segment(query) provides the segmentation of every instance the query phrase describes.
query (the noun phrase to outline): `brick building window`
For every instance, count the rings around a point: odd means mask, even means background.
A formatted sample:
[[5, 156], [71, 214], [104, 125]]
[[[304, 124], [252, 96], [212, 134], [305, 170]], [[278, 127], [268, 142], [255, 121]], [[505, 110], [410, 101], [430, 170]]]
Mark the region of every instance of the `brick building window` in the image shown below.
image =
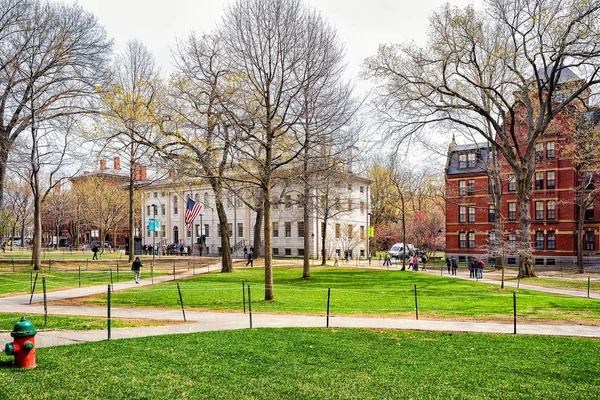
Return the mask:
[[350, 224], [348, 224], [348, 231], [347, 233], [348, 239], [352, 239], [353, 237], [353, 235], [354, 225]]
[[555, 158], [555, 143], [552, 141], [546, 143], [546, 157], [550, 159]]
[[173, 211], [174, 215], [177, 215], [178, 213], [178, 198], [179, 197], [175, 196], [173, 198]]
[[161, 204], [161, 215], [164, 215], [162, 216], [166, 215], [166, 206], [165, 204]]
[[509, 192], [513, 192], [516, 191], [516, 180], [514, 175], [513, 174], [509, 174], [511, 175], [508, 175], [508, 190]]
[[459, 206], [459, 222], [461, 223], [465, 223], [466, 221], [466, 206]]
[[556, 248], [556, 236], [555, 231], [549, 231], [547, 232], [546, 241], [546, 246], [547, 250], [555, 250]]
[[514, 232], [509, 232], [508, 235], [508, 245], [509, 249], [514, 250], [516, 247], [516, 233]]
[[475, 233], [473, 232], [468, 232], [468, 247], [472, 249], [475, 248]]
[[546, 174], [546, 181], [547, 179], [546, 188], [549, 189], [555, 189], [555, 171], [548, 171]]
[[509, 202], [508, 205], [508, 220], [511, 221], [515, 221], [516, 219], [516, 203], [514, 202]]
[[535, 204], [535, 219], [538, 220], [543, 220], [544, 218], [544, 202], [542, 201], [536, 201]]
[[210, 237], [210, 235], [209, 224], [205, 224], [204, 227], [204, 235], [206, 238]]
[[544, 173], [542, 172], [536, 172], [535, 175], [535, 189], [538, 190], [543, 190], [544, 188]]
[[338, 239], [340, 238], [341, 232], [341, 225], [338, 223], [336, 223], [335, 226], [335, 238]]
[[595, 219], [594, 214], [594, 205], [592, 204], [585, 210], [584, 219], [587, 221], [592, 221]]
[[291, 230], [292, 232], [291, 224], [292, 226], [291, 222], [285, 222], [284, 224], [285, 232], [285, 236], [286, 238], [290, 238], [291, 236]]
[[466, 248], [466, 233], [464, 232], [460, 232], [459, 235], [459, 248], [463, 249]]
[[547, 201], [546, 207], [546, 217], [548, 220], [552, 220], [556, 219], [556, 205], [555, 201]]
[[585, 233], [585, 249], [588, 250], [595, 250], [595, 236], [593, 231], [588, 231], [586, 232]]
[[594, 188], [594, 173], [592, 172], [585, 172], [584, 175], [584, 180], [583, 182], [584, 190], [593, 190]]
[[490, 204], [489, 206], [488, 204], [488, 222], [495, 222], [495, 208], [494, 204]]
[[277, 222], [273, 222], [272, 225], [272, 236], [276, 238], [279, 237], [279, 223]]
[[475, 193], [475, 180], [469, 180], [468, 183], [468, 195], [474, 195]]
[[292, 255], [292, 251], [291, 248], [286, 248], [285, 250], [285, 254], [286, 256], [290, 256]]
[[543, 143], [536, 143], [535, 148], [535, 154], [536, 160], [540, 160], [543, 159], [543, 155], [544, 145]]
[[244, 236], [244, 232], [243, 223], [238, 223], [238, 238], [243, 238]]
[[544, 250], [544, 232], [542, 231], [536, 231], [535, 242], [535, 246], [536, 250]]
[[468, 209], [468, 222], [470, 223], [474, 223], [475, 221], [475, 207], [473, 206], [469, 206]]
[[151, 211], [149, 210], [151, 210], [151, 206], [148, 205], [147, 208], [147, 214], [145, 215], [149, 216], [151, 215]]
[[496, 237], [496, 232], [493, 230], [488, 233], [488, 246], [493, 246], [495, 245]]
[[460, 180], [459, 183], [459, 196], [465, 196], [466, 194], [466, 181], [462, 180]]

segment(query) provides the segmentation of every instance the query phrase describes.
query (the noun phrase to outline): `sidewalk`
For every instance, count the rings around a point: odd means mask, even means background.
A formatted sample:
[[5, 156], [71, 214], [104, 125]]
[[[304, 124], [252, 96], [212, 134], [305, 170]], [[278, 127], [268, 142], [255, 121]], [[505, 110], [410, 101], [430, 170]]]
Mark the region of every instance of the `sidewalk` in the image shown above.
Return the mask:
[[[425, 330], [430, 331], [496, 333], [513, 334], [514, 324], [446, 321], [386, 318], [363, 318], [343, 316], [329, 316], [329, 327], [387, 329]], [[111, 339], [129, 338], [220, 330], [243, 329], [250, 327], [250, 314], [236, 313], [202, 312], [186, 311], [187, 323], [155, 327], [125, 328], [111, 329]], [[288, 315], [281, 314], [253, 314], [252, 319], [252, 328], [272, 327], [327, 327], [327, 316]], [[40, 331], [36, 337], [37, 347], [46, 347], [93, 341], [107, 340], [107, 329], [91, 331]], [[600, 337], [600, 327], [572, 325], [524, 325], [517, 322], [517, 334], [590, 337]], [[157, 319], [183, 321], [182, 310], [113, 307], [110, 314], [116, 318]], [[18, 313], [26, 315], [43, 314], [42, 296], [36, 293], [33, 300], [39, 303], [29, 305], [29, 295], [0, 298], [0, 308], [3, 312]], [[75, 315], [99, 317], [106, 317], [106, 307], [76, 306], [51, 306], [51, 315]], [[48, 293], [48, 301], [61, 300], [107, 292], [107, 286], [97, 286], [71, 289]], [[120, 290], [151, 285], [151, 278], [143, 278], [138, 286], [133, 282], [115, 284], [114, 290]], [[220, 269], [220, 264], [215, 264], [208, 267], [196, 269], [196, 275]], [[153, 278], [155, 283], [173, 281], [173, 276], [162, 276]], [[193, 276], [191, 271], [176, 275], [178, 279]], [[10, 337], [7, 331], [1, 334], [9, 342]], [[484, 279], [483, 282], [497, 284], [497, 281]], [[458, 276], [459, 279], [470, 279], [464, 276]], [[435, 275], [435, 270], [426, 272]]]

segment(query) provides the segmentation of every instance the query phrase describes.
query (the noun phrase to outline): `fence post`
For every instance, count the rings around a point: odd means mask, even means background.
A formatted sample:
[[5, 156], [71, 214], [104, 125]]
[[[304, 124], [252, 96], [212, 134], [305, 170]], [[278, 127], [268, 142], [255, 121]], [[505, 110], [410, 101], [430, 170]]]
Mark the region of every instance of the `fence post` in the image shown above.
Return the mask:
[[589, 299], [590, 295], [590, 277], [588, 277], [588, 285], [587, 296]]
[[15, 269], [14, 258], [11, 259], [12, 263], [12, 272], [15, 272]]
[[250, 328], [252, 328], [252, 316], [251, 299], [251, 294], [250, 285], [247, 286], [248, 294], [248, 302], [249, 314]]
[[111, 338], [111, 293], [112, 289], [110, 284], [108, 285], [107, 302], [107, 318], [108, 336], [108, 340], [112, 339]]
[[179, 295], [181, 305], [184, 321], [185, 322], [187, 322], [186, 319], [185, 313], [183, 299], [182, 301], [182, 296], [180, 288], [179, 283], [177, 283], [177, 287]]
[[518, 283], [517, 288], [521, 287], [520, 286], [520, 275], [518, 275]]
[[47, 327], [48, 320], [47, 309], [47, 304], [46, 285], [46, 278], [44, 277], [42, 278], [43, 288], [43, 292], [44, 312], [44, 327]]
[[78, 275], [79, 287], [81, 287], [81, 266], [78, 266]]
[[418, 320], [418, 307], [417, 290], [417, 286], [415, 283], [414, 288], [414, 292], [415, 304], [416, 320]]
[[31, 292], [31, 294], [29, 304], [33, 303], [32, 302], [32, 299], [35, 289], [37, 281], [38, 275], [39, 272], [36, 272], [36, 274], [35, 278]]
[[119, 265], [117, 260], [116, 271], [116, 277], [118, 283], [119, 281]]
[[516, 334], [517, 332], [517, 317], [516, 294], [517, 293], [513, 292], [513, 312], [514, 328], [514, 332], [512, 333]]
[[175, 263], [173, 263], [173, 280], [175, 280]]
[[242, 281], [242, 288], [243, 308], [244, 314], [246, 313], [246, 309], [245, 294], [245, 281]]
[[111, 289], [113, 289], [114, 291], [113, 278], [112, 268], [109, 269], [110, 273], [110, 281]]
[[327, 310], [326, 325], [327, 329], [329, 327], [329, 323], [330, 305], [330, 294], [331, 288], [328, 288], [327, 305]]

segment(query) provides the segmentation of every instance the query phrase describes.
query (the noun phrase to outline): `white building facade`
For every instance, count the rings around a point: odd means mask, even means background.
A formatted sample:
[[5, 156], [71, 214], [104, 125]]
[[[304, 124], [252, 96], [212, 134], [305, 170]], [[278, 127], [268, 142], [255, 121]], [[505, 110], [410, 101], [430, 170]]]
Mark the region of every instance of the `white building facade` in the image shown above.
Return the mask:
[[[203, 234], [205, 238], [204, 254], [217, 255], [221, 252], [220, 226], [213, 191], [208, 183], [178, 183], [174, 181], [164, 181], [154, 183], [141, 189], [143, 244], [147, 245], [166, 246], [170, 244], [182, 244], [192, 247], [198, 255], [197, 240]], [[315, 202], [320, 205], [310, 207], [310, 256], [316, 258], [321, 256], [323, 245], [322, 236], [326, 224], [325, 248], [327, 257], [342, 256], [349, 250], [353, 258], [365, 258], [369, 252], [368, 234], [370, 203], [369, 197], [371, 180], [354, 175], [348, 175], [345, 179], [336, 183], [334, 195], [329, 200], [334, 206], [329, 208], [329, 212], [325, 213], [320, 200]], [[274, 256], [300, 257], [304, 255], [304, 235], [307, 231], [304, 226], [303, 216], [304, 212], [300, 192], [287, 188], [282, 193], [282, 188], [275, 187], [272, 192], [281, 195], [272, 207], [271, 215], [272, 223], [272, 251]], [[243, 202], [235, 192], [224, 199], [225, 210], [227, 215], [230, 241], [234, 256], [242, 256], [244, 247], [253, 246], [256, 213]], [[190, 227], [184, 224], [186, 205], [189, 197], [202, 205], [201, 211]], [[149, 220], [156, 218], [160, 223], [160, 231], [150, 232], [148, 224]], [[261, 243], [264, 243], [264, 230], [261, 226]], [[259, 254], [264, 254], [262, 247]]]

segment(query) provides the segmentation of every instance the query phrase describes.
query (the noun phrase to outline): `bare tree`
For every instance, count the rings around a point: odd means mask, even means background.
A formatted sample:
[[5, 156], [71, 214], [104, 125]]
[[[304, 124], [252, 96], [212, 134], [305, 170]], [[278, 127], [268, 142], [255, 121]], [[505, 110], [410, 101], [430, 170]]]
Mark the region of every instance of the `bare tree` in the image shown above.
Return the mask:
[[[365, 73], [379, 84], [376, 104], [392, 133], [402, 132], [400, 138], [420, 133], [425, 126], [462, 127], [487, 140], [507, 163], [516, 179], [519, 210], [519, 275], [534, 276], [530, 231], [533, 176], [535, 169], [534, 149], [537, 142], [553, 125], [555, 119], [568, 110], [586, 104], [590, 88], [600, 82], [600, 48], [597, 44], [600, 37], [600, 3], [580, 0], [527, 0], [516, 2], [509, 0], [488, 0], [484, 12], [476, 12], [471, 5], [461, 9], [447, 5], [431, 17], [427, 44], [424, 48], [411, 44], [396, 46], [381, 46], [377, 55], [365, 61]], [[577, 77], [573, 72], [579, 72], [584, 78]]]
[[[128, 180], [128, 194], [129, 198], [128, 217], [128, 228], [129, 232], [128, 245], [129, 249], [134, 249], [134, 238], [136, 215], [135, 189], [140, 185], [140, 166], [144, 159], [148, 159], [150, 148], [145, 142], [154, 144], [158, 129], [157, 110], [161, 105], [160, 97], [163, 93], [163, 86], [159, 71], [152, 55], [140, 41], [131, 41], [126, 44], [124, 51], [118, 55], [114, 67], [110, 84], [103, 88], [102, 97], [104, 109], [102, 115], [102, 124], [98, 139], [105, 141], [120, 154], [125, 156], [129, 173]], [[129, 262], [133, 261], [135, 251], [131, 250], [129, 254]]]
[[89, 99], [96, 94], [96, 87], [106, 76], [104, 70], [112, 43], [107, 38], [104, 29], [99, 26], [95, 17], [78, 6], [48, 3], [37, 0], [1, 0], [0, 5], [0, 203], [2, 205], [3, 187], [8, 159], [19, 136], [28, 129], [35, 130], [34, 119], [39, 123], [69, 114], [73, 115], [92, 112], [91, 104], [74, 100]]

